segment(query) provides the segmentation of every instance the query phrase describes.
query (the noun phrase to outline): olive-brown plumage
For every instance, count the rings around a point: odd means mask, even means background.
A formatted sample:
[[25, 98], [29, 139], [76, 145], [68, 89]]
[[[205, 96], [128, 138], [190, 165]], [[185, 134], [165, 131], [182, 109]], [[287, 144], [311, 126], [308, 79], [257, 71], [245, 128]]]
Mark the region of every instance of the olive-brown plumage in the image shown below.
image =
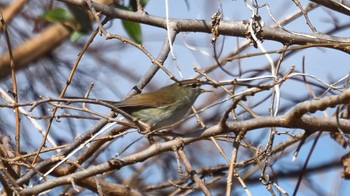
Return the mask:
[[202, 93], [207, 91], [200, 88], [200, 83], [196, 80], [185, 80], [162, 88], [158, 90], [151, 92], [135, 95], [124, 100], [119, 102], [113, 102], [112, 104], [137, 119], [141, 121], [150, 125], [153, 130], [163, 128], [171, 125], [181, 120], [186, 114], [194, 103], [198, 96]]

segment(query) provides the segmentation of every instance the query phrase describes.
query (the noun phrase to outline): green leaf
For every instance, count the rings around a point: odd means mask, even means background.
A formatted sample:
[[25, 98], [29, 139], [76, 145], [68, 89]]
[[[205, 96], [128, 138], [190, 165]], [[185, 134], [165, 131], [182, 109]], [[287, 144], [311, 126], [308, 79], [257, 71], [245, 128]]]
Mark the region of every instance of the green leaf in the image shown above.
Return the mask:
[[[132, 40], [139, 44], [143, 43], [142, 42], [142, 36], [141, 27], [139, 23], [134, 22], [126, 20], [122, 20], [122, 24], [127, 33]], [[132, 8], [120, 5], [116, 6], [121, 9], [131, 11], [132, 9]]]
[[71, 30], [70, 39], [71, 42], [75, 42], [85, 34], [89, 32], [91, 29], [91, 22], [86, 11], [81, 9], [77, 7], [68, 5], [69, 10], [61, 8], [54, 8], [47, 11], [40, 17], [44, 19], [51, 22], [58, 22], [63, 24], [68, 27]]
[[73, 5], [67, 3], [67, 6], [69, 10], [72, 14], [76, 23], [79, 24], [79, 31], [81, 31], [83, 33], [87, 33], [92, 30], [92, 27], [90, 19], [87, 11]]
[[75, 42], [85, 34], [86, 33], [82, 33], [84, 32], [74, 30], [70, 35], [70, 40], [71, 42]]
[[68, 22], [73, 22], [75, 21], [74, 17], [69, 11], [62, 8], [53, 8], [53, 9], [46, 11], [42, 16], [43, 19], [53, 22], [65, 22], [70, 21]]
[[140, 44], [142, 43], [142, 34], [140, 24], [138, 23], [126, 20], [122, 20], [122, 23], [124, 28], [131, 39], [137, 43]]

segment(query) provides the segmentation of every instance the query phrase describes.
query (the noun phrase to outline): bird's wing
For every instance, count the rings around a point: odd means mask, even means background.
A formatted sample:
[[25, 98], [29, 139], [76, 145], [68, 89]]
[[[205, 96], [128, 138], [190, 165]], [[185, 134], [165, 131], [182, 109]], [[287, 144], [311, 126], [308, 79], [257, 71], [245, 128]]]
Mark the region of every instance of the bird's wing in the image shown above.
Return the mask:
[[[154, 107], [163, 105], [167, 104], [172, 103], [175, 101], [175, 98], [171, 96], [157, 93], [152, 92], [154, 93], [145, 93], [136, 95], [128, 98], [122, 101], [114, 103], [115, 106], [118, 107], [137, 107], [141, 106], [146, 107]], [[162, 97], [161, 99], [159, 98]]]

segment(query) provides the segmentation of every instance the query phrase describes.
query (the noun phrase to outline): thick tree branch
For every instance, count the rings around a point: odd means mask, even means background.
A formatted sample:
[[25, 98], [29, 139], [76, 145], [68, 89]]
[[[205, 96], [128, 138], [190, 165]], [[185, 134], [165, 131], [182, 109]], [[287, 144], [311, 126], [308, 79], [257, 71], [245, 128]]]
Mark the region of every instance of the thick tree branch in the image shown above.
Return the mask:
[[[16, 70], [18, 70], [27, 67], [29, 63], [31, 63], [36, 60], [40, 58], [45, 54], [53, 50], [69, 36], [69, 30], [62, 24], [57, 23], [50, 26], [41, 33], [34, 38], [27, 41], [18, 47], [14, 48], [13, 53], [13, 57], [15, 61], [16, 66]], [[9, 54], [5, 52], [0, 58], [0, 80], [7, 76], [11, 73], [10, 66], [9, 67], [10, 61]]]
[[[280, 28], [275, 28], [264, 26], [258, 34], [259, 39], [271, 40], [280, 42], [285, 45], [291, 45], [296, 44], [301, 45], [305, 45], [309, 47], [325, 47], [337, 49], [345, 52], [350, 53], [350, 39], [337, 37], [319, 33], [310, 34], [306, 33], [291, 32]], [[98, 11], [112, 18], [116, 18], [128, 20], [140, 23], [167, 29], [167, 22], [166, 18], [149, 15], [143, 13], [128, 11], [97, 3], [92, 1], [92, 6]], [[211, 33], [212, 21], [210, 20], [175, 19], [169, 19], [169, 23], [176, 24], [174, 30], [178, 32], [200, 32]], [[218, 31], [220, 35], [247, 37], [249, 34], [249, 24], [248, 20], [238, 21], [231, 20], [229, 21], [221, 20], [218, 26]], [[76, 1], [68, 0], [62, 0], [63, 2], [74, 4], [78, 6], [85, 7], [84, 1], [74, 0]]]
[[340, 0], [342, 1], [336, 0], [311, 0], [311, 1], [324, 6], [328, 8], [336, 11], [350, 16], [350, 2], [345, 0]]

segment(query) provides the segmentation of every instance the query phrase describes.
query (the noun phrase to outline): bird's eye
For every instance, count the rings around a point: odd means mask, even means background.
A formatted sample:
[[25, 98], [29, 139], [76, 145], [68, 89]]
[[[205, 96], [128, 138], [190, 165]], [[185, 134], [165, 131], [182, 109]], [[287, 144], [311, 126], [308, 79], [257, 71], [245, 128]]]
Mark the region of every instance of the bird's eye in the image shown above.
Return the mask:
[[192, 83], [194, 84], [191, 84], [192, 89], [193, 88], [196, 88], [200, 85], [196, 83]]

